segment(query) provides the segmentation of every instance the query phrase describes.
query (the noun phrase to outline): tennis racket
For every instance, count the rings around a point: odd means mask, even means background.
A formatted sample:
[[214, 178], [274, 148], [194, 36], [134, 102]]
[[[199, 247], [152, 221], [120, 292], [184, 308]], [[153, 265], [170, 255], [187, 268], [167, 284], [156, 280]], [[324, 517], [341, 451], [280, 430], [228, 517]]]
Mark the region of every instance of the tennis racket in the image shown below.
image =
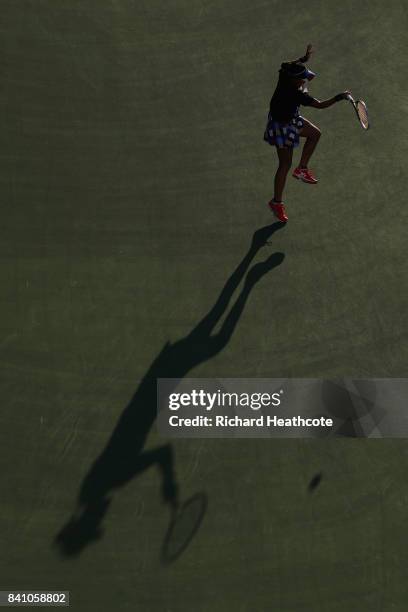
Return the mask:
[[367, 109], [365, 102], [361, 100], [355, 100], [350, 94], [346, 97], [351, 103], [354, 108], [359, 122], [363, 129], [367, 130], [369, 127], [369, 121]]

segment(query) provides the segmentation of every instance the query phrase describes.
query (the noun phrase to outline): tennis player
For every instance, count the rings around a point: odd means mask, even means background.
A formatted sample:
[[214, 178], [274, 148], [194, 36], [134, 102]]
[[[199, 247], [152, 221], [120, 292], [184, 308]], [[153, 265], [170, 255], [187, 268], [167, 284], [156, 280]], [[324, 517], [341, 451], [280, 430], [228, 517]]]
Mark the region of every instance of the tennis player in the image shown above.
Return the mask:
[[282, 197], [287, 175], [292, 164], [293, 149], [299, 145], [300, 137], [306, 138], [299, 165], [293, 172], [292, 176], [306, 183], [314, 184], [318, 182], [312, 171], [308, 168], [308, 164], [321, 135], [319, 128], [299, 114], [299, 105], [308, 106], [320, 109], [328, 108], [340, 100], [346, 99], [350, 92], [344, 91], [329, 99], [321, 101], [307, 94], [306, 82], [312, 80], [316, 75], [305, 64], [309, 59], [314, 50], [309, 43], [304, 56], [292, 61], [282, 63], [279, 73], [279, 79], [274, 93], [271, 99], [267, 124], [263, 139], [271, 145], [275, 146], [278, 154], [279, 164], [274, 181], [274, 198], [268, 203], [271, 210], [280, 221], [284, 222], [288, 220]]

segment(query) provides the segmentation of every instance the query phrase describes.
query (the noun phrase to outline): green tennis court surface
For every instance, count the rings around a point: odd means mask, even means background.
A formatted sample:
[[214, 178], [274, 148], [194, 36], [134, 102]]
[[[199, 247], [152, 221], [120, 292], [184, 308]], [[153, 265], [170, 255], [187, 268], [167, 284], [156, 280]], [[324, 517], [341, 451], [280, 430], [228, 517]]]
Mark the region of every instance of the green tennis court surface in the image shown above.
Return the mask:
[[[72, 608], [79, 611], [204, 612], [344, 612], [402, 612], [408, 606], [407, 563], [408, 446], [405, 441], [382, 440], [182, 440], [169, 443], [154, 430], [156, 376], [235, 377], [407, 377], [408, 292], [406, 231], [407, 87], [404, 73], [407, 9], [404, 2], [299, 2], [78, 0], [2, 0], [1, 164], [2, 214], [0, 250], [2, 273], [1, 311], [2, 397], [0, 440], [0, 590], [70, 590]], [[313, 187], [289, 178], [285, 195], [290, 224], [273, 232], [266, 244], [251, 245], [254, 231], [274, 223], [266, 204], [271, 197], [277, 154], [261, 139], [280, 61], [300, 56], [310, 41], [317, 47], [311, 66], [318, 74], [309, 91], [323, 100], [347, 88], [367, 102], [372, 128], [365, 134], [348, 102], [323, 111], [307, 109], [304, 114], [324, 132], [311, 165], [321, 181]], [[221, 339], [216, 349], [200, 331], [198, 346], [190, 336], [206, 315], [215, 316]], [[174, 523], [169, 502], [176, 482], [187, 520]], [[80, 494], [86, 510], [76, 509]]]

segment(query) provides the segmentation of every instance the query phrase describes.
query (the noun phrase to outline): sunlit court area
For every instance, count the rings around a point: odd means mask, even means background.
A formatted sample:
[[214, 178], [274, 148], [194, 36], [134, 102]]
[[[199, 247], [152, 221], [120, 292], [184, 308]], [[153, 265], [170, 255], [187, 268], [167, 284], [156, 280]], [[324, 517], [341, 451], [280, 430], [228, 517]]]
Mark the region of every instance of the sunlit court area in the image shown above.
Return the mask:
[[[140, 612], [404, 612], [408, 606], [407, 566], [408, 448], [406, 439], [357, 439], [351, 431], [323, 439], [171, 439], [157, 431], [157, 379], [285, 378], [356, 379], [406, 378], [408, 359], [408, 258], [406, 233], [407, 85], [405, 74], [407, 4], [399, 0], [362, 2], [254, 0], [3, 0], [1, 4], [1, 256], [0, 591], [70, 592], [70, 608], [85, 612], [135, 611]], [[301, 56], [308, 43], [313, 43], [311, 95], [323, 100], [347, 89], [367, 103], [371, 129], [362, 130], [347, 99], [327, 109], [302, 108], [302, 113], [323, 133], [310, 163], [319, 183], [311, 186], [288, 176], [284, 196], [289, 222], [279, 223], [269, 208], [278, 160], [275, 148], [262, 139], [281, 62]], [[293, 168], [297, 165], [302, 149], [294, 150]]]

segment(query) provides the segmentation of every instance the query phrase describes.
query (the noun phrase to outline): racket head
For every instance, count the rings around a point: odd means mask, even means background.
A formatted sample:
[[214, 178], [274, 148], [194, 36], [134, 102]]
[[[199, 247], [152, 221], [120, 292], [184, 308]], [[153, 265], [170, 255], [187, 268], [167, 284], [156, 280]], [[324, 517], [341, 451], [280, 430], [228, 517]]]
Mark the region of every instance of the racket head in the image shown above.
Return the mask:
[[192, 496], [177, 509], [171, 521], [163, 542], [161, 554], [161, 559], [163, 564], [168, 564], [176, 560], [186, 549], [197, 532], [202, 522], [206, 512], [207, 506], [207, 497], [205, 493], [199, 492]]
[[357, 100], [355, 103], [355, 107], [357, 114], [359, 120], [361, 125], [365, 130], [369, 129], [369, 121], [367, 109], [365, 102], [361, 100]]

